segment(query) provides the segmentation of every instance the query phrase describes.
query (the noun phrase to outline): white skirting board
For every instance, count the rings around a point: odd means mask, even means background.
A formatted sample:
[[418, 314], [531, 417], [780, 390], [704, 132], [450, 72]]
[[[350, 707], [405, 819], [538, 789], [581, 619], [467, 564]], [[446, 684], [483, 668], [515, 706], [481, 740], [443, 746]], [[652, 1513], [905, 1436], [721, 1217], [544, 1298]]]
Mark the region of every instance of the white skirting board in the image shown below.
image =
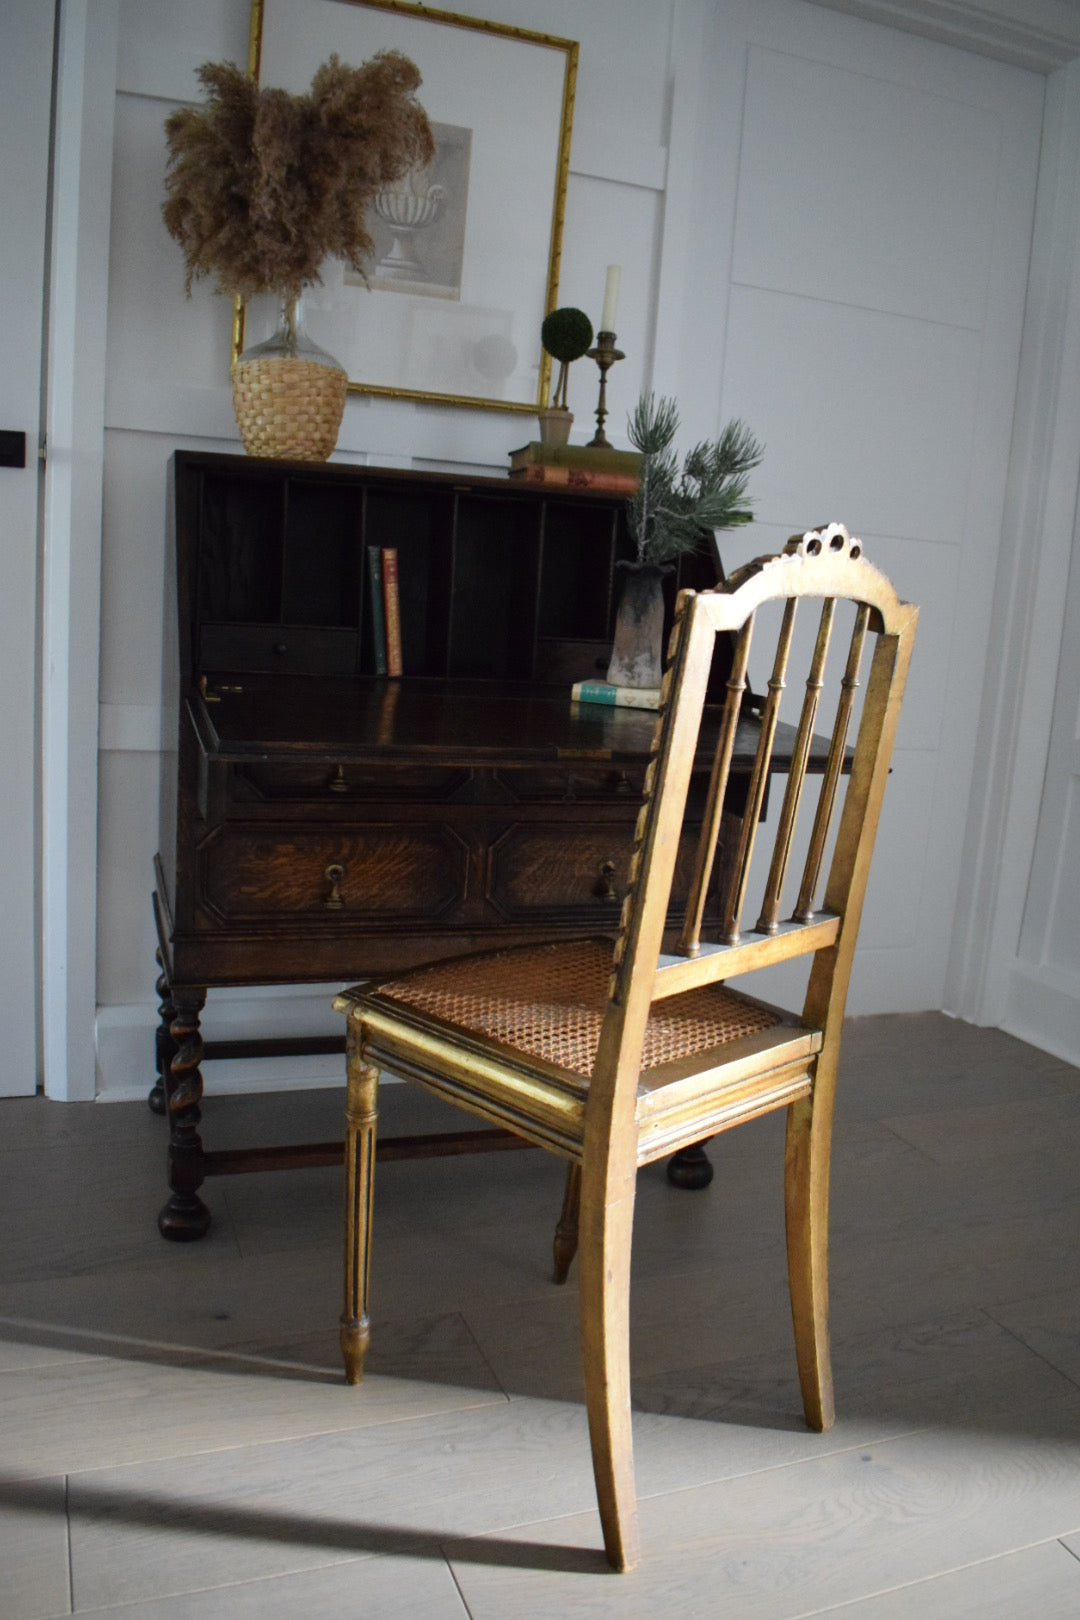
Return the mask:
[[1045, 965], [1030, 967], [1017, 963], [1012, 970], [1005, 1013], [1000, 1026], [1007, 1032], [1080, 1068], [1080, 978], [1053, 970]]
[[[201, 1021], [204, 1041], [254, 1038], [344, 1035], [344, 1020], [332, 1011], [331, 1000], [341, 985], [264, 986], [210, 991]], [[156, 1004], [98, 1006], [96, 1022], [96, 1100], [101, 1101], [128, 1101], [146, 1096], [155, 1081], [155, 1033], [158, 1021]], [[344, 1085], [344, 1057], [332, 1054], [323, 1056], [229, 1059], [204, 1062], [202, 1072], [206, 1094], [253, 1093]]]

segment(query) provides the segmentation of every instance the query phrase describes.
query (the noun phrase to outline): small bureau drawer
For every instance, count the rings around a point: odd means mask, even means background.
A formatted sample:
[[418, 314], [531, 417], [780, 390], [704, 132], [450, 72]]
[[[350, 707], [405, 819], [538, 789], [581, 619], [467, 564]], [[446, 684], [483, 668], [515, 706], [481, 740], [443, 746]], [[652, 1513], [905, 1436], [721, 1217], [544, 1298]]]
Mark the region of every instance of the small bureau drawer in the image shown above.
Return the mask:
[[496, 779], [504, 785], [511, 797], [520, 802], [585, 802], [606, 803], [639, 802], [644, 792], [644, 767], [626, 769], [610, 766], [588, 769], [566, 765], [541, 767], [518, 767], [496, 771]]
[[436, 824], [366, 823], [363, 829], [338, 832], [328, 829], [298, 831], [291, 827], [249, 829], [226, 826], [213, 829], [197, 851], [196, 891], [200, 905], [225, 927], [245, 920], [300, 919], [333, 927], [358, 923], [413, 922], [436, 919], [461, 904], [465, 898], [468, 865], [466, 844], [451, 828]]
[[228, 792], [229, 803], [243, 807], [255, 803], [325, 803], [340, 806], [355, 801], [370, 802], [389, 801], [436, 804], [450, 800], [468, 780], [468, 770], [396, 763], [391, 770], [381, 765], [346, 763], [331, 765], [324, 763], [284, 763], [276, 762], [235, 765], [231, 768]]
[[296, 674], [310, 673], [331, 676], [349, 676], [356, 673], [358, 656], [358, 633], [350, 628], [232, 623], [206, 623], [201, 628], [197, 667], [207, 671], [240, 671], [271, 674], [287, 673]]

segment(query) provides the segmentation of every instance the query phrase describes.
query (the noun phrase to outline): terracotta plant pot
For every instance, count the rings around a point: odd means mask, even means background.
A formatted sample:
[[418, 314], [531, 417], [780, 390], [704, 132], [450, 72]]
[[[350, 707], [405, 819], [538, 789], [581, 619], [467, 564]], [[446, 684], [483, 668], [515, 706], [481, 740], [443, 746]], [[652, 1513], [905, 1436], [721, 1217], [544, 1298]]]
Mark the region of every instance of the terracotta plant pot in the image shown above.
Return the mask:
[[540, 443], [551, 446], [562, 446], [567, 444], [574, 419], [573, 413], [566, 409], [558, 407], [547, 407], [539, 413], [540, 435]]

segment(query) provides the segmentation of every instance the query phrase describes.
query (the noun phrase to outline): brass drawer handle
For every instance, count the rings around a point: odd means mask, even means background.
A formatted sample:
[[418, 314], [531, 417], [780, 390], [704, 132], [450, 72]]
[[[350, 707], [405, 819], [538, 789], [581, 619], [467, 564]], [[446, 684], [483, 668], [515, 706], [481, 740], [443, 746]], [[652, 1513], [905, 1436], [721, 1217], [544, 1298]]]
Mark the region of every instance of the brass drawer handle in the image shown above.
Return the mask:
[[345, 903], [341, 893], [340, 887], [345, 877], [346, 868], [342, 863], [329, 863], [325, 869], [324, 877], [330, 886], [330, 891], [324, 901], [324, 908], [329, 909], [342, 909]]
[[199, 692], [206, 704], [221, 702], [221, 694], [241, 694], [244, 687], [240, 684], [220, 683], [216, 689], [209, 688], [207, 678], [204, 674], [199, 680]]
[[618, 898], [614, 882], [616, 869], [615, 861], [609, 857], [604, 859], [599, 863], [597, 879], [593, 887], [593, 893], [598, 899], [606, 901], [614, 901]]

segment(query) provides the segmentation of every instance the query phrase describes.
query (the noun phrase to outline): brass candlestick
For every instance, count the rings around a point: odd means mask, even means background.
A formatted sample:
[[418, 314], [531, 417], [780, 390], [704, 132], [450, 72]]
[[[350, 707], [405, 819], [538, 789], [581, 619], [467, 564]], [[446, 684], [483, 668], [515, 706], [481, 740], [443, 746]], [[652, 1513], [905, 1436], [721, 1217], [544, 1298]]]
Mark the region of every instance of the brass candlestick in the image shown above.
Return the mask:
[[610, 331], [599, 331], [597, 335], [597, 342], [595, 347], [587, 351], [588, 356], [596, 361], [600, 371], [599, 399], [596, 411], [597, 429], [595, 435], [588, 443], [588, 447], [611, 447], [604, 433], [604, 421], [607, 415], [606, 400], [606, 375], [613, 363], [625, 357], [623, 352], [615, 348], [615, 333]]

